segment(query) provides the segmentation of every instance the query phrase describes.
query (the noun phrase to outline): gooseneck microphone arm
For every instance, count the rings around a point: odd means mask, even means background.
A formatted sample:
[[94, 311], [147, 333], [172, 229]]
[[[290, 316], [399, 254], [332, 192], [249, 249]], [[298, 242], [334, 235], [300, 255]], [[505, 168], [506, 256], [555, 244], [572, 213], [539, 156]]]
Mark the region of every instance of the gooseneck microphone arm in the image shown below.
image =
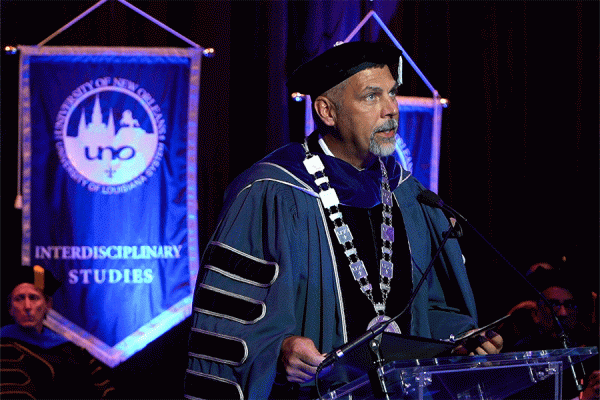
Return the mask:
[[[439, 195], [429, 190], [425, 190], [416, 197], [423, 203], [446, 211], [466, 222], [475, 233], [484, 240], [488, 246], [494, 250], [505, 262], [509, 266], [528, 284], [549, 308], [553, 317], [554, 321], [559, 329], [560, 333], [559, 337], [564, 348], [569, 348], [569, 338], [562, 324], [558, 318], [552, 306], [544, 295], [495, 247], [464, 217], [442, 201]], [[584, 390], [572, 363], [570, 363], [570, 369], [576, 384], [577, 390], [580, 392]]]

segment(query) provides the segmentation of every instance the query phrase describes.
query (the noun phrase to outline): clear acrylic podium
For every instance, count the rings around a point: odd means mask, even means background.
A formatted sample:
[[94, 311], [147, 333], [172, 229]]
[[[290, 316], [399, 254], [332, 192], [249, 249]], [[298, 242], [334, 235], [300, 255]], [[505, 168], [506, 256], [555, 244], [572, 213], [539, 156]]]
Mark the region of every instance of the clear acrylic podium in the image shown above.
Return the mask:
[[550, 386], [550, 394], [547, 400], [562, 398], [563, 373], [565, 379], [572, 380], [569, 368], [598, 354], [597, 347], [572, 348], [478, 356], [445, 357], [390, 361], [378, 367], [370, 366], [366, 369], [359, 359], [345, 361], [329, 370], [324, 370], [319, 377], [321, 398], [329, 400], [340, 399], [350, 399], [355, 400], [384, 398], [381, 389], [382, 381], [390, 399], [431, 400], [504, 399], [541, 382]]

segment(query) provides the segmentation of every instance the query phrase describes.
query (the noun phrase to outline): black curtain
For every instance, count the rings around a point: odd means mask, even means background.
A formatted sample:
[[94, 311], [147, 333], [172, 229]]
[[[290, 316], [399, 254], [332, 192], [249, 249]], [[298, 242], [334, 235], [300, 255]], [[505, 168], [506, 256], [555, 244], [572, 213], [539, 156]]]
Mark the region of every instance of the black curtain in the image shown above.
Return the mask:
[[[598, 291], [598, 25], [599, 5], [593, 1], [215, 1], [134, 1], [130, 2], [201, 46], [215, 48], [216, 56], [202, 61], [198, 171], [200, 244], [207, 243], [214, 228], [224, 189], [237, 174], [279, 146], [302, 137], [304, 105], [290, 100], [284, 83], [294, 68], [346, 37], [370, 9], [374, 9], [435, 88], [450, 104], [443, 114], [439, 195], [460, 212], [523, 273], [532, 262], [560, 253], [575, 261], [569, 269], [583, 284]], [[114, 370], [118, 381], [129, 398], [181, 398], [189, 320], [179, 325]], [[110, 1], [54, 39], [48, 45], [163, 46], [186, 47], [186, 43], [115, 1]], [[2, 176], [2, 273], [20, 262], [20, 212], [12, 207], [16, 193], [17, 84], [18, 56], [2, 53], [2, 107], [1, 146]], [[476, 233], [467, 227], [461, 240], [483, 323], [498, 318], [528, 293], [528, 289]], [[91, 1], [1, 1], [2, 48], [8, 45], [35, 45], [95, 3]], [[401, 95], [430, 96], [429, 90], [407, 66]], [[355, 39], [390, 41], [372, 20], [358, 34]], [[9, 323], [3, 314], [2, 324]]]

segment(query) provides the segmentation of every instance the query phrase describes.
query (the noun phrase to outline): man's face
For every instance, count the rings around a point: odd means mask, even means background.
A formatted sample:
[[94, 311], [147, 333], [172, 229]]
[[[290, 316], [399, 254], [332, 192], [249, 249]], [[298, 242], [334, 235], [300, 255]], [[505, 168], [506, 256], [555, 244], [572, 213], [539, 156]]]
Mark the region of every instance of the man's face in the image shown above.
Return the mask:
[[40, 333], [43, 326], [43, 321], [50, 306], [47, 301], [43, 293], [30, 283], [22, 283], [15, 287], [11, 295], [11, 303], [9, 313], [14, 319], [16, 323], [23, 327], [30, 328], [36, 328]]
[[371, 68], [363, 70], [350, 77], [346, 86], [340, 96], [340, 108], [337, 112], [336, 125], [345, 148], [352, 158], [367, 162], [374, 156], [388, 156], [394, 152], [396, 143], [396, 133], [398, 125], [398, 105], [395, 97], [398, 85], [391, 75], [388, 66], [381, 68]]
[[[577, 307], [573, 295], [566, 289], [554, 286], [546, 289], [542, 292], [552, 306], [554, 312], [565, 329], [569, 330], [575, 327], [577, 320]], [[539, 304], [539, 323], [546, 332], [557, 330], [550, 308], [544, 304]]]

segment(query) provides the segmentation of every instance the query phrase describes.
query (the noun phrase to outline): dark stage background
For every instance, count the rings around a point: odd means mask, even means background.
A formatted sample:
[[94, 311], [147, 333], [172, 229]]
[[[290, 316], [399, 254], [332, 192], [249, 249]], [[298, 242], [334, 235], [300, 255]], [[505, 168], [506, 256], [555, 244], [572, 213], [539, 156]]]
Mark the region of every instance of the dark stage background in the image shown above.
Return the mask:
[[[347, 36], [369, 10], [373, 7], [435, 88], [451, 103], [443, 115], [439, 195], [466, 217], [503, 255], [523, 273], [532, 262], [556, 255], [567, 255], [570, 272], [581, 279], [581, 283], [598, 291], [598, 73], [599, 3], [595, 1], [406, 1], [291, 2], [275, 1], [130, 1], [134, 5], [204, 47], [215, 47], [216, 56], [202, 61], [198, 175], [200, 243], [206, 243], [214, 227], [224, 189], [234, 176], [279, 146], [302, 137], [304, 104], [290, 101], [283, 83], [295, 67]], [[115, 369], [115, 381], [126, 398], [181, 398], [189, 318]], [[20, 260], [20, 211], [13, 209], [17, 183], [17, 96], [18, 56], [2, 53], [1, 64], [2, 266], [3, 275]], [[162, 46], [186, 47], [186, 43], [115, 1], [109, 2], [54, 39], [47, 45]], [[465, 235], [461, 240], [483, 323], [498, 318], [531, 292], [474, 231], [465, 226]], [[88, 1], [1, 1], [2, 48], [7, 45], [35, 45], [95, 3]], [[407, 71], [400, 95], [429, 96], [429, 91], [414, 73]], [[373, 21], [360, 32], [359, 39], [389, 41]], [[9, 323], [4, 310], [2, 324]]]

